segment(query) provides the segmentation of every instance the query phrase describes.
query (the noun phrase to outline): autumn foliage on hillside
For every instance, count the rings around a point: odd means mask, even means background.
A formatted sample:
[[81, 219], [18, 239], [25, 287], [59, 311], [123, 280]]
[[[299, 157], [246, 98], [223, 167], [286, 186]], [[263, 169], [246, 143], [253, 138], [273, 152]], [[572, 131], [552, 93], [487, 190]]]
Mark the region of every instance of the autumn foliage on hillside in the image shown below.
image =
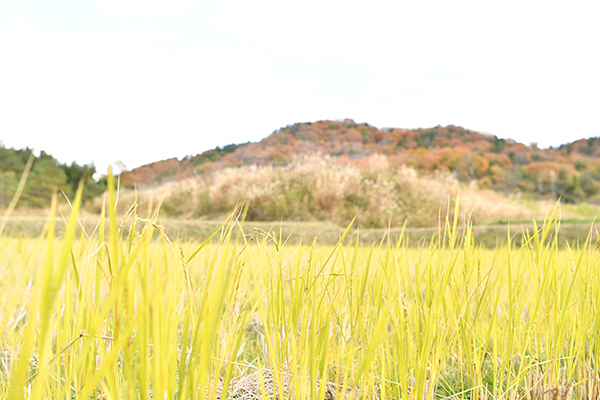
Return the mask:
[[557, 148], [539, 149], [535, 144], [527, 145], [508, 139], [504, 139], [455, 126], [437, 127], [426, 129], [378, 129], [367, 124], [359, 124], [348, 119], [341, 121], [323, 121], [295, 124], [279, 129], [260, 142], [226, 146], [180, 160], [171, 159], [144, 166], [122, 174], [121, 182], [125, 187], [150, 185], [210, 174], [223, 169], [248, 165], [272, 165], [277, 166], [290, 164], [296, 156], [319, 153], [331, 156], [338, 163], [351, 165], [360, 169], [366, 167], [368, 158], [375, 154], [384, 155], [391, 169], [408, 166], [425, 175], [430, 175], [440, 171], [449, 173], [459, 182], [467, 183], [474, 182], [481, 188], [489, 188], [505, 193], [519, 193], [536, 197], [561, 198], [567, 202], [596, 199], [600, 177], [600, 139], [593, 138], [574, 142]]

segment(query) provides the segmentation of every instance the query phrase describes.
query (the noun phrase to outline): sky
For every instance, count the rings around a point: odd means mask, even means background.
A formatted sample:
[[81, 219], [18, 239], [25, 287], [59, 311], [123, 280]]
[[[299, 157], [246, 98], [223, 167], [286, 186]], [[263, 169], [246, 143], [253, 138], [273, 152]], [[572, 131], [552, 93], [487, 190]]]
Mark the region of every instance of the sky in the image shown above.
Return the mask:
[[7, 147], [28, 147], [47, 151], [62, 162], [94, 163], [100, 173], [117, 160], [130, 168], [167, 158], [198, 154], [205, 150], [226, 144], [260, 140], [279, 128], [297, 122], [349, 118], [378, 127], [418, 128], [452, 124], [542, 147], [555, 146], [584, 137], [600, 136], [600, 3], [596, 0], [551, 1], [505, 0], [338, 1], [334, 0], [0, 0], [0, 141]]

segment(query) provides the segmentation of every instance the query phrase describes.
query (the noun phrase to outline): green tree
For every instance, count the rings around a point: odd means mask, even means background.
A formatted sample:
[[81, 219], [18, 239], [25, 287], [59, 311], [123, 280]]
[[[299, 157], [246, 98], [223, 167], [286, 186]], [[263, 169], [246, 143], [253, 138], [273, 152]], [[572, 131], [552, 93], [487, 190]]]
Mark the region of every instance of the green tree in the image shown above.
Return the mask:
[[65, 173], [69, 187], [67, 194], [70, 197], [74, 196], [80, 184], [83, 183], [84, 187], [82, 198], [83, 202], [90, 200], [104, 192], [107, 185], [94, 181], [93, 176], [96, 172], [96, 167], [92, 164], [88, 164], [80, 165], [74, 162], [69, 165], [65, 164], [61, 166]]
[[0, 171], [0, 207], [6, 207], [9, 205], [12, 198], [16, 190], [18, 184], [18, 180], [17, 175], [14, 171]]
[[22, 195], [22, 204], [33, 207], [49, 207], [53, 193], [57, 191], [63, 191], [68, 192], [69, 188], [67, 181], [67, 177], [63, 169], [58, 166], [52, 157], [43, 152], [42, 155], [35, 162], [30, 174]]
[[586, 198], [597, 194], [598, 190], [596, 183], [593, 178], [591, 171], [585, 171], [581, 173], [579, 181], [581, 188], [585, 194]]
[[32, 150], [28, 148], [20, 150], [16, 150], [11, 148], [6, 148], [0, 145], [0, 171], [5, 172], [10, 171], [14, 172], [19, 175], [22, 173], [24, 169], [30, 154], [31, 154]]

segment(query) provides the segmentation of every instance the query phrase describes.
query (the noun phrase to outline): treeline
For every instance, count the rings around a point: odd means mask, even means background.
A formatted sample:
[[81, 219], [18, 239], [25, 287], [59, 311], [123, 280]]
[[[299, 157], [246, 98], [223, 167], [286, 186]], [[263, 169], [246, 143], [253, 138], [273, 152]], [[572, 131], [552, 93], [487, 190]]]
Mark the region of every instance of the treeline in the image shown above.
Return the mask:
[[[105, 191], [106, 185], [105, 179], [95, 180], [93, 176], [96, 172], [94, 164], [80, 165], [75, 162], [69, 164], [61, 163], [49, 154], [43, 151], [35, 158], [23, 191], [18, 204], [25, 207], [44, 208], [49, 206], [54, 192], [63, 192], [71, 198], [77, 190], [80, 182], [84, 183], [83, 201], [85, 202], [97, 196]], [[32, 154], [33, 150], [28, 148], [22, 149], [7, 148], [0, 144], [0, 208], [8, 207], [17, 189], [21, 177]]]
[[[333, 158], [336, 164], [346, 165], [362, 170], [368, 169], [369, 160], [375, 155], [385, 156], [391, 172], [407, 167], [414, 169], [423, 177], [433, 176], [441, 172], [466, 185], [534, 199], [560, 199], [565, 203], [600, 202], [600, 138], [583, 139], [555, 148], [541, 149], [534, 143], [526, 145], [511, 139], [504, 139], [455, 126], [441, 126], [425, 129], [378, 128], [347, 119], [342, 121], [328, 120], [295, 124], [280, 128], [259, 142], [227, 145], [181, 159], [173, 158], [149, 164], [121, 174], [120, 181], [122, 188], [148, 187], [195, 178], [209, 179], [221, 170], [249, 166], [290, 166], [297, 157], [318, 154]], [[103, 192], [106, 182], [93, 180], [94, 165], [62, 164], [43, 151], [35, 162], [20, 204], [33, 207], [48, 206], [53, 190], [61, 190], [71, 196], [82, 179], [85, 183], [85, 201]], [[12, 197], [32, 149], [17, 150], [0, 147], [0, 207], [6, 206]]]

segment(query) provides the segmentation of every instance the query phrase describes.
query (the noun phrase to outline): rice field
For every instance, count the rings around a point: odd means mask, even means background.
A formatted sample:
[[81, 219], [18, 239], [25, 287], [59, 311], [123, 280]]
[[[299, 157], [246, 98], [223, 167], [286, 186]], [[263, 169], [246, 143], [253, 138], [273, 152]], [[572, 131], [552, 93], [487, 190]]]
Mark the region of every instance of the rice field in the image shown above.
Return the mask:
[[594, 235], [583, 246], [559, 248], [560, 223], [553, 213], [542, 226], [536, 226], [521, 239], [488, 250], [474, 244], [469, 225], [448, 219], [426, 246], [411, 248], [405, 235], [365, 245], [356, 232], [344, 231], [336, 245], [320, 246], [318, 241], [289, 245], [277, 231], [255, 230], [243, 223], [243, 213], [236, 211], [203, 242], [176, 242], [152, 216], [138, 216], [135, 203], [123, 217], [116, 217], [114, 190], [110, 192], [95, 230], [84, 230], [77, 222], [80, 192], [61, 236], [55, 237], [55, 205], [43, 235], [36, 239], [0, 237], [0, 399], [495, 399], [600, 399], [600, 368], [597, 360], [600, 348], [600, 258]]

